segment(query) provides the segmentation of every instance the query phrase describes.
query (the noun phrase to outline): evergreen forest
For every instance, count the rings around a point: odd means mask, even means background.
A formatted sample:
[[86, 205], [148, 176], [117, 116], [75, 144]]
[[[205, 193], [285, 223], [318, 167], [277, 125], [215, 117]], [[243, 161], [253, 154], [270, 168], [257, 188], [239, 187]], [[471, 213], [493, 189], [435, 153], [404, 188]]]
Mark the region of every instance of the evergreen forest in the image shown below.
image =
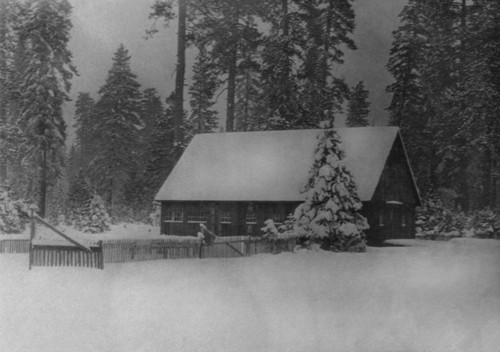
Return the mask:
[[[351, 87], [344, 78], [335, 74], [336, 68], [344, 64], [346, 52], [356, 50], [353, 34], [356, 27], [356, 14], [351, 0], [156, 0], [148, 11], [151, 29], [143, 35], [151, 37], [175, 23], [177, 34], [175, 88], [164, 100], [155, 87], [143, 87], [131, 64], [134, 59], [123, 44], [116, 43], [104, 84], [96, 89], [97, 95], [71, 91], [72, 78], [79, 74], [69, 48], [72, 6], [68, 0], [0, 0], [0, 184], [15, 198], [38, 204], [40, 215], [51, 219], [63, 215], [75, 222], [99, 199], [99, 209], [106, 208], [112, 221], [149, 221], [155, 195], [193, 136], [202, 133], [369, 126], [373, 124], [370, 108], [370, 94], [363, 81]], [[400, 15], [386, 67], [394, 81], [386, 88], [393, 98], [387, 109], [387, 123], [400, 128], [420, 191], [426, 197], [446, 196], [455, 208], [463, 210], [497, 209], [500, 147], [500, 3], [496, 0], [409, 0]], [[74, 104], [74, 116], [63, 116], [64, 104]], [[192, 65], [185, 59], [188, 50], [197, 53]], [[223, 110], [215, 106], [222, 93], [225, 97]], [[70, 145], [67, 133], [74, 131], [75, 138]]]

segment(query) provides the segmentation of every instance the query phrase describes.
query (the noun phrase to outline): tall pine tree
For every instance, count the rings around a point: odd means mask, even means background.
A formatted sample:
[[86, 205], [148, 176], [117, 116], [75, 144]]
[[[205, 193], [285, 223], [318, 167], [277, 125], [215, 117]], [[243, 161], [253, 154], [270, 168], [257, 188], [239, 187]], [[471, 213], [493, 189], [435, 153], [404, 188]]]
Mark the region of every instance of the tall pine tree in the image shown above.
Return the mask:
[[189, 117], [189, 123], [193, 134], [202, 133], [213, 132], [217, 126], [217, 112], [213, 110], [214, 100], [214, 95], [219, 83], [216, 70], [213, 63], [212, 63], [205, 47], [200, 45], [199, 51], [193, 67], [193, 74], [192, 83], [189, 89], [191, 113]]
[[257, 0], [249, 2], [242, 0], [204, 0], [197, 5], [197, 14], [201, 15], [193, 28], [194, 32], [198, 38], [202, 38], [203, 45], [210, 48], [211, 60], [219, 69], [219, 76], [224, 79], [225, 90], [227, 94], [226, 115], [226, 132], [235, 131], [237, 125], [236, 117], [237, 91], [238, 80], [247, 73], [249, 65], [239, 65], [251, 56], [251, 50], [257, 50], [256, 42], [260, 39], [260, 32], [255, 17], [263, 12], [265, 1]]
[[146, 160], [146, 170], [144, 178], [146, 183], [146, 195], [152, 200], [154, 196], [173, 168], [176, 162], [175, 155], [171, 152], [175, 148], [174, 141], [174, 135], [173, 106], [175, 98], [174, 93], [168, 97], [166, 102], [167, 106], [163, 115], [157, 116], [154, 125], [153, 133], [149, 137], [147, 145], [148, 151], [148, 156]]
[[281, 0], [282, 1], [270, 4], [268, 15], [264, 17], [271, 26], [270, 32], [263, 41], [261, 77], [261, 84], [263, 88], [263, 98], [266, 112], [261, 116], [255, 116], [254, 121], [255, 129], [273, 130], [278, 129], [287, 129], [297, 127], [297, 119], [300, 115], [300, 103], [298, 99], [299, 85], [295, 67], [295, 63], [302, 57], [299, 45], [304, 36], [304, 31], [300, 25], [300, 19], [297, 13], [292, 10], [293, 0]]
[[93, 132], [97, 145], [97, 150], [91, 163], [94, 179], [101, 191], [105, 194], [112, 210], [123, 194], [123, 185], [129, 178], [131, 172], [136, 171], [139, 164], [140, 152], [139, 154], [140, 129], [143, 125], [140, 115], [141, 99], [140, 86], [130, 68], [130, 57], [126, 48], [122, 44], [114, 54], [112, 67], [109, 72], [105, 84], [99, 90], [100, 98], [96, 105], [96, 113], [98, 118], [93, 128]]
[[[177, 15], [177, 58], [176, 69], [174, 109], [173, 115], [174, 121], [173, 129], [174, 133], [174, 144], [177, 147], [172, 151], [175, 155], [175, 159], [179, 158], [182, 152], [182, 145], [185, 139], [183, 134], [184, 114], [184, 92], [185, 82], [186, 60], [186, 50], [188, 43], [188, 38], [189, 32], [187, 28], [188, 22], [188, 13], [190, 9], [196, 2], [191, 0], [177, 0], [177, 10], [174, 12], [174, 0], [156, 0], [152, 7], [152, 11], [149, 17], [157, 20], [162, 18], [167, 26]], [[149, 33], [157, 32], [154, 30]]]
[[391, 123], [401, 127], [420, 187], [424, 190], [444, 187], [453, 189], [458, 195], [463, 208], [486, 206], [495, 206], [496, 197], [498, 138], [498, 90], [495, 84], [495, 67], [498, 67], [498, 30], [499, 6], [497, 1], [452, 1], [410, 0], [401, 15], [401, 24], [394, 34], [394, 41], [388, 66], [389, 71], [393, 74], [395, 81], [388, 89], [394, 96], [389, 108], [391, 115]]
[[301, 19], [306, 31], [305, 36], [300, 42], [303, 58], [298, 74], [301, 79], [300, 90], [300, 97], [302, 114], [300, 124], [304, 127], [314, 127], [324, 120], [333, 123], [336, 113], [341, 111], [343, 103], [348, 97], [349, 89], [344, 80], [333, 75], [335, 65], [342, 64], [345, 47], [352, 50], [357, 49], [351, 36], [355, 26], [355, 16], [351, 0], [321, 0], [317, 1], [297, 0]]
[[367, 101], [369, 94], [368, 90], [366, 90], [362, 81], [360, 81], [352, 90], [351, 92], [347, 110], [346, 125], [348, 127], [363, 127], [369, 125], [368, 116], [370, 111], [369, 110], [370, 103]]
[[81, 168], [86, 171], [95, 151], [93, 128], [93, 126], [96, 122], [95, 102], [89, 93], [84, 93], [80, 92], [77, 97], [75, 104], [75, 116], [74, 118], [75, 122], [74, 126], [76, 138], [76, 146], [78, 157], [76, 165], [75, 164], [77, 170]]
[[155, 122], [158, 117], [163, 115], [163, 105], [161, 99], [158, 94], [155, 88], [148, 88], [143, 91], [142, 95], [141, 108], [141, 115], [144, 127], [141, 131], [141, 142], [142, 140], [144, 145], [153, 132], [155, 127], [154, 126]]
[[[446, 57], [435, 56], [434, 52], [450, 52], [450, 46], [442, 47], [447, 41], [443, 38], [443, 33], [451, 33], [450, 26], [450, 1], [436, 2], [428, 0], [410, 0], [401, 13], [401, 26], [393, 33], [394, 39], [387, 67], [396, 81], [388, 87], [387, 91], [394, 94], [389, 108], [391, 124], [400, 126], [421, 189], [425, 190], [437, 183], [437, 169], [439, 162], [437, 155], [439, 148], [436, 144], [436, 127], [440, 118], [438, 101], [442, 100], [444, 89], [442, 84], [450, 80], [442, 81], [449, 73], [449, 69], [443, 70], [442, 75], [432, 66], [441, 67], [445, 61]], [[431, 58], [437, 58], [437, 62], [431, 64]], [[438, 86], [442, 92], [435, 92]], [[446, 15], [446, 20], [441, 17]]]
[[66, 125], [63, 118], [62, 109], [63, 103], [69, 100], [68, 94], [71, 79], [76, 70], [71, 63], [72, 53], [66, 48], [69, 41], [69, 32], [72, 26], [70, 19], [71, 6], [67, 0], [30, 0], [25, 3], [27, 15], [25, 20], [19, 28], [19, 35], [29, 58], [20, 89], [21, 95], [21, 117], [19, 123], [28, 142], [29, 148], [28, 156], [32, 163], [38, 170], [38, 183], [39, 205], [41, 217], [45, 215], [47, 191], [50, 179], [59, 176], [61, 169], [64, 164], [66, 131]]

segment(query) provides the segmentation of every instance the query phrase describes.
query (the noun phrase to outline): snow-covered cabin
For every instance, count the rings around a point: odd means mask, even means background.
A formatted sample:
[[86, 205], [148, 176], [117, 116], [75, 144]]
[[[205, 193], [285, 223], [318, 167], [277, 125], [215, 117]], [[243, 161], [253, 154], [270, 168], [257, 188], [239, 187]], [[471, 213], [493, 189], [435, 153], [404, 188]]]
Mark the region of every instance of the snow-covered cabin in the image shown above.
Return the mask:
[[[299, 130], [220, 133], [196, 135], [155, 197], [161, 204], [161, 234], [196, 235], [200, 223], [204, 223], [220, 236], [239, 235], [259, 235], [265, 219], [273, 219], [275, 223], [281, 223], [304, 199], [303, 190], [313, 163], [314, 152], [323, 129]], [[419, 194], [398, 127], [361, 127], [357, 128], [340, 128], [336, 130], [342, 141], [341, 146], [346, 153], [345, 164], [352, 173], [358, 186], [358, 193], [363, 205], [361, 212], [368, 218], [370, 229], [367, 234], [369, 242], [375, 243], [386, 239], [414, 237], [415, 207], [420, 204]]]

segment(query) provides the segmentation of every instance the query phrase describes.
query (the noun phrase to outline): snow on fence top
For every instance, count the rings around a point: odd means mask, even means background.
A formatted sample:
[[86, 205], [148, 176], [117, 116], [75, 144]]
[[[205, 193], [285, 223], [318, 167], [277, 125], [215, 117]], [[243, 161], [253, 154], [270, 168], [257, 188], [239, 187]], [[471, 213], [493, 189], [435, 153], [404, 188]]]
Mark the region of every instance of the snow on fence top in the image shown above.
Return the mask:
[[[157, 201], [303, 201], [304, 197], [301, 192], [307, 180], [309, 171], [313, 163], [314, 152], [318, 142], [318, 137], [325, 130], [317, 129], [304, 130], [218, 133], [201, 134], [194, 137], [170, 175], [161, 188], [156, 197]], [[342, 141], [341, 145], [346, 155], [345, 164], [353, 174], [357, 183], [359, 196], [362, 201], [369, 201], [372, 197], [395, 139], [399, 136], [399, 129], [395, 127], [362, 127], [358, 128], [340, 128], [336, 130]]]

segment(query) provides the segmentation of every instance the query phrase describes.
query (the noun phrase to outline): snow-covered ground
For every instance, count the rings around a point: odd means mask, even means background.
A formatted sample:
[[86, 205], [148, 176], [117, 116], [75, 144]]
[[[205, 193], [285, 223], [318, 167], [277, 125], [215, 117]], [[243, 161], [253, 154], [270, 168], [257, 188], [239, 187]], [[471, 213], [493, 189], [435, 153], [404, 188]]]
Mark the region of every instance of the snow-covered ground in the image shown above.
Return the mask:
[[411, 247], [370, 248], [366, 254], [340, 254], [308, 251], [230, 259], [174, 260], [106, 265], [104, 271], [82, 268], [37, 268], [27, 271], [28, 258], [25, 254], [0, 254], [1, 283], [0, 288], [0, 351], [72, 352], [89, 351], [125, 352], [130, 351], [329, 351], [425, 352], [454, 351], [499, 352], [500, 346], [500, 240], [455, 239], [449, 242], [410, 241]]

